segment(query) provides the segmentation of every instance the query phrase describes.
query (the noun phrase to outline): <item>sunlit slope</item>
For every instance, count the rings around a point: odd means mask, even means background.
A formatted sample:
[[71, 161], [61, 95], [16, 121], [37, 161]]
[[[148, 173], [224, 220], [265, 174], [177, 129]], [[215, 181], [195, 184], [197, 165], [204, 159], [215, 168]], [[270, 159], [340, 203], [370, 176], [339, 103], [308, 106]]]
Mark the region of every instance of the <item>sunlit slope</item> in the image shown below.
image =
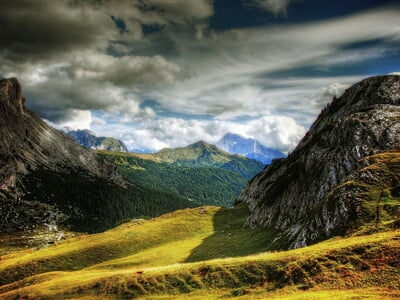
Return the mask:
[[[400, 230], [372, 235], [342, 239], [338, 238], [305, 248], [283, 252], [268, 252], [243, 257], [227, 258], [188, 263], [178, 263], [183, 257], [175, 253], [187, 252], [173, 242], [145, 250], [150, 256], [147, 260], [140, 255], [93, 265], [85, 269], [67, 272], [57, 271], [34, 276], [0, 287], [0, 299], [13, 299], [26, 296], [35, 299], [131, 299], [135, 298], [152, 299], [217, 299], [227, 299], [239, 297], [239, 299], [333, 299], [395, 299], [400, 297], [400, 259], [398, 255], [400, 248]], [[7, 258], [5, 262], [17, 264], [16, 258]], [[169, 252], [169, 264], [165, 265], [166, 251]], [[44, 254], [49, 250], [42, 250], [39, 256]], [[187, 248], [197, 246], [188, 244]]]
[[38, 251], [27, 250], [0, 257], [0, 299], [14, 299], [26, 296], [36, 299], [68, 299], [75, 298], [98, 299], [129, 299], [141, 297], [148, 299], [203, 299], [207, 298], [272, 299], [395, 299], [400, 297], [400, 268], [399, 191], [400, 157], [398, 152], [386, 152], [368, 156], [369, 163], [348, 181], [338, 187], [332, 197], [339, 197], [344, 192], [353, 192], [359, 204], [356, 221], [345, 239], [339, 237], [311, 246], [287, 252], [269, 252], [286, 247], [275, 240], [276, 233], [263, 230], [252, 230], [242, 227], [249, 213], [243, 205], [230, 209], [209, 206], [176, 211], [151, 220], [133, 220], [107, 232], [74, 238]]
[[246, 208], [227, 209], [215, 207], [200, 207], [202, 208], [186, 209], [167, 214], [158, 218], [149, 220], [136, 220], [123, 224], [112, 230], [102, 233], [74, 238], [41, 250], [32, 252], [29, 250], [1, 257], [0, 266], [0, 284], [6, 284], [26, 277], [44, 272], [78, 270], [85, 268], [96, 266], [101, 269], [114, 268], [157, 266], [174, 263], [182, 263], [188, 261], [196, 261], [227, 256], [247, 255], [269, 249], [268, 235], [263, 231], [255, 231], [242, 228], [243, 223], [248, 213]]

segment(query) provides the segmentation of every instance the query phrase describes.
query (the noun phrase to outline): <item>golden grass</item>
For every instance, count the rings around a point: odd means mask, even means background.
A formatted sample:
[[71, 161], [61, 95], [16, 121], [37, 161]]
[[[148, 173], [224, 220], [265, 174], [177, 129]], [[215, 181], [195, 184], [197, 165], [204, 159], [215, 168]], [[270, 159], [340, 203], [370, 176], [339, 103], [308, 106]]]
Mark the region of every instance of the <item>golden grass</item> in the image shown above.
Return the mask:
[[[152, 245], [140, 245], [136, 252], [122, 257], [106, 259], [75, 271], [63, 272], [46, 272], [37, 275], [27, 276], [23, 279], [0, 287], [0, 299], [14, 299], [18, 294], [37, 299], [129, 299], [139, 297], [143, 299], [238, 299], [329, 299], [333, 296], [337, 299], [393, 299], [400, 295], [394, 290], [400, 286], [396, 281], [400, 274], [399, 265], [390, 265], [400, 249], [400, 230], [371, 235], [346, 238], [336, 238], [308, 247], [289, 251], [275, 252], [267, 252], [241, 257], [222, 258], [188, 263], [186, 258], [210, 235], [215, 234], [211, 216], [203, 216], [198, 209], [180, 211], [153, 221], [140, 221], [137, 226], [132, 221], [106, 233], [77, 238], [54, 247], [30, 253], [16, 253], [7, 257], [1, 261], [0, 269], [1, 273], [11, 265], [16, 267], [39, 258], [58, 261], [68, 250], [80, 248], [83, 253], [86, 248], [113, 243], [120, 253], [134, 249], [118, 242], [124, 235], [126, 239], [135, 235], [130, 231], [148, 232]], [[210, 207], [206, 210], [214, 216], [220, 209]], [[195, 222], [188, 225], [183, 220], [190, 216]], [[185, 233], [187, 238], [180, 240], [173, 239]], [[228, 251], [220, 248], [220, 258]], [[168, 238], [161, 236], [166, 232], [172, 235]], [[168, 223], [173, 223], [172, 228], [168, 229]], [[201, 219], [209, 221], [201, 224]], [[150, 228], [156, 232], [149, 232]]]

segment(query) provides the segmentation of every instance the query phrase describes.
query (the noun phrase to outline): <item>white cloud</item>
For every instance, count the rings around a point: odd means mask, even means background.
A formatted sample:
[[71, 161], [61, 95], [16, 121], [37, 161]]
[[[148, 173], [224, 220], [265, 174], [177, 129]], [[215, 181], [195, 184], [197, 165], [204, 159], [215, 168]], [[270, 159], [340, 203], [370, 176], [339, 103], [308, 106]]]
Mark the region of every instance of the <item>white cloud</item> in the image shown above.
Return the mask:
[[[188, 76], [182, 81], [177, 81], [158, 89], [153, 89], [144, 93], [145, 97], [155, 99], [162, 107], [184, 113], [195, 113], [215, 115], [221, 118], [230, 118], [242, 115], [252, 115], [281, 114], [283, 106], [294, 108], [306, 117], [299, 120], [294, 114], [290, 115], [303, 124], [311, 122], [309, 98], [315, 98], [315, 92], [333, 83], [349, 84], [364, 78], [365, 74], [356, 74], [352, 76], [337, 76], [331, 69], [345, 67], [364, 60], [382, 57], [393, 49], [383, 42], [367, 50], [355, 47], [346, 47], [356, 43], [373, 40], [391, 40], [400, 38], [399, 10], [394, 8], [369, 11], [336, 19], [311, 23], [231, 30], [207, 35], [202, 32], [200, 40], [193, 40], [191, 36], [183, 34], [174, 34], [174, 40], [180, 41], [176, 45], [181, 56], [178, 62]], [[314, 118], [324, 104], [320, 103], [321, 106], [311, 104], [311, 113]], [[293, 73], [302, 74], [293, 78]]]
[[146, 121], [140, 123], [135, 127], [117, 125], [111, 126], [97, 126], [95, 131], [107, 136], [114, 136], [124, 141], [130, 149], [149, 149], [156, 151], [168, 146], [172, 148], [186, 146], [201, 140], [213, 143], [218, 141], [222, 136], [229, 132], [241, 134], [246, 137], [252, 137], [257, 139], [266, 146], [286, 152], [294, 148], [305, 133], [305, 129], [289, 117], [275, 116], [268, 116], [243, 122], [239, 122], [224, 120], [187, 120], [176, 118], [164, 118], [156, 120]]
[[289, 5], [291, 1], [289, 0], [254, 0], [250, 2], [250, 3], [268, 11], [273, 13], [275, 15], [286, 15], [287, 13], [287, 8]]
[[[124, 139], [126, 133], [131, 148], [153, 148], [183, 146], [201, 139], [213, 142], [227, 132], [234, 132], [259, 139], [266, 145], [286, 151], [291, 149], [302, 134], [304, 128], [309, 126], [323, 106], [346, 87], [362, 78], [364, 74], [337, 76], [333, 70], [339, 66], [347, 67], [366, 59], [383, 57], [387, 52], [394, 51], [385, 41], [400, 41], [399, 9], [395, 7], [375, 10], [319, 22], [247, 28], [216, 32], [207, 27], [207, 18], [213, 14], [212, 2], [207, 0], [189, 1], [173, 1], [151, 0], [147, 1], [104, 1], [93, 7], [86, 2], [79, 2], [69, 10], [65, 7], [58, 8], [47, 28], [43, 17], [27, 6], [20, 19], [16, 9], [11, 12], [16, 21], [3, 30], [5, 37], [12, 39], [12, 31], [25, 24], [37, 25], [25, 41], [46, 41], [34, 52], [31, 44], [21, 48], [3, 42], [4, 48], [0, 55], [0, 76], [18, 76], [22, 84], [28, 105], [43, 116], [62, 125], [69, 121], [74, 126], [97, 126], [110, 135]], [[206, 114], [214, 121], [162, 118], [156, 114], [164, 111], [189, 115]], [[290, 1], [257, 1], [274, 13], [284, 13]], [[73, 34], [81, 29], [75, 22], [86, 12], [88, 19], [84, 21], [89, 31], [75, 38]], [[367, 50], [348, 46], [369, 41], [384, 41]], [[126, 23], [126, 31], [121, 34], [112, 21], [110, 15]], [[89, 110], [102, 111], [107, 119], [90, 119]], [[158, 25], [158, 31], [151, 34], [143, 34], [142, 26]], [[67, 34], [67, 38], [51, 34], [51, 24]], [[157, 109], [142, 106], [143, 100], [153, 100], [157, 105]], [[55, 6], [41, 1], [45, 13], [50, 13]], [[254, 121], [240, 122], [234, 120], [244, 116], [251, 116]], [[10, 21], [7, 11], [0, 15]], [[157, 9], [146, 9], [146, 3]], [[122, 56], [112, 56], [113, 51]], [[68, 25], [75, 24], [70, 31]], [[12, 60], [10, 56], [22, 58]], [[69, 13], [62, 15], [63, 9]]]
[[268, 116], [250, 122], [246, 124], [247, 130], [247, 135], [249, 135], [261, 142], [264, 145], [268, 147], [281, 150], [285, 152], [292, 150], [298, 143], [305, 133], [305, 128], [297, 124], [294, 119], [288, 117], [278, 116]]
[[46, 121], [52, 126], [56, 128], [61, 129], [65, 127], [68, 127], [74, 130], [81, 129], [90, 129], [93, 123], [100, 124], [104, 124], [103, 122], [97, 119], [98, 118], [93, 119], [92, 114], [90, 111], [72, 109], [69, 114], [70, 118], [69, 119], [63, 122], [59, 123], [53, 123], [47, 120]]
[[165, 83], [170, 83], [180, 78], [181, 69], [178, 65], [165, 59], [164, 57], [157, 55], [151, 57], [141, 56], [128, 56], [116, 57], [92, 51], [88, 51], [73, 56], [70, 61], [62, 69], [71, 78], [78, 80], [87, 80], [96, 81], [101, 84], [107, 82], [119, 87], [123, 87], [127, 88], [136, 89], [140, 87], [152, 87], [161, 85]]

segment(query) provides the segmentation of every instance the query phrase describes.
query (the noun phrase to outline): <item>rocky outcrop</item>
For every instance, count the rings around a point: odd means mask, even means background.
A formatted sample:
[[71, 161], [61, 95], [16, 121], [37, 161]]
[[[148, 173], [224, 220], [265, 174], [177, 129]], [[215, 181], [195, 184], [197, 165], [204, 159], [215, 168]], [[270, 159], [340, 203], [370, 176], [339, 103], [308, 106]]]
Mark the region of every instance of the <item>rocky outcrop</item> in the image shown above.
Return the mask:
[[[276, 160], [253, 179], [242, 193], [239, 200], [247, 203], [251, 213], [246, 225], [253, 227], [261, 227], [277, 232], [276, 241], [285, 247], [294, 248], [305, 246], [334, 235], [347, 233], [353, 229], [359, 216], [360, 204], [357, 200], [356, 189], [343, 188], [343, 184], [357, 177], [360, 171], [368, 165], [367, 156], [384, 151], [393, 150], [400, 150], [400, 76], [393, 75], [368, 78], [352, 86], [338, 99], [334, 99], [323, 111], [294, 151], [285, 159]], [[392, 185], [397, 186], [399, 179], [394, 176]]]
[[[59, 208], [55, 203], [61, 198], [54, 194], [46, 194], [46, 188], [41, 188], [47, 178], [38, 176], [46, 171], [49, 177], [52, 173], [58, 174], [62, 177], [72, 176], [81, 182], [83, 189], [86, 184], [93, 183], [99, 180], [105, 183], [125, 188], [126, 184], [114, 166], [107, 163], [95, 153], [81, 146], [61, 132], [49, 126], [35, 114], [25, 107], [25, 100], [22, 96], [21, 86], [16, 78], [0, 80], [0, 216], [2, 220], [0, 227], [0, 232], [17, 230], [29, 228], [36, 225], [54, 222], [63, 222], [71, 217], [75, 210], [81, 211], [82, 203], [75, 203], [73, 191], [71, 191], [71, 203], [58, 203]], [[63, 186], [68, 186], [67, 182], [54, 182], [59, 185], [61, 191]], [[35, 181], [35, 186], [26, 187]], [[41, 189], [42, 196], [37, 195]], [[72, 207], [67, 212], [66, 207]]]

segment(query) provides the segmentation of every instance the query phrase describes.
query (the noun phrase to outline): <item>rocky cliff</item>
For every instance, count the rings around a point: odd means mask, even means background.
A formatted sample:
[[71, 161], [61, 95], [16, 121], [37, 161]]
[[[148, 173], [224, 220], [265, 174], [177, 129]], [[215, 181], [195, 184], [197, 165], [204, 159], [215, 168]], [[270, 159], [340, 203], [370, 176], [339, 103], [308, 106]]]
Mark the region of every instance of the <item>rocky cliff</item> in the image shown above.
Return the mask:
[[[276, 233], [276, 238], [273, 242], [278, 243], [285, 248], [295, 248], [308, 245], [335, 235], [356, 232], [365, 224], [379, 223], [379, 215], [387, 216], [386, 224], [397, 224], [400, 212], [398, 209], [400, 202], [396, 191], [400, 189], [399, 161], [400, 139], [400, 76], [393, 75], [368, 78], [352, 86], [338, 99], [334, 98], [331, 104], [326, 107], [294, 151], [285, 159], [276, 160], [253, 179], [242, 193], [239, 200], [247, 203], [251, 213], [246, 225], [253, 227], [261, 227]], [[384, 172], [379, 168], [382, 164], [386, 167]], [[378, 159], [381, 165], [375, 163]]]
[[2, 190], [10, 191], [12, 190], [19, 191], [16, 180], [11, 180], [11, 178], [17, 179], [19, 174], [26, 174], [39, 168], [63, 170], [66, 169], [82, 169], [94, 176], [110, 179], [120, 185], [125, 185], [121, 176], [115, 171], [115, 167], [107, 163], [94, 153], [82, 147], [80, 147], [70, 138], [65, 135], [61, 132], [49, 126], [34, 113], [26, 109], [24, 104], [25, 100], [22, 96], [21, 87], [17, 80], [16, 78], [0, 80], [0, 149], [1, 169], [0, 186]]
[[[0, 232], [30, 228], [39, 224], [62, 223], [68, 219], [82, 218], [88, 215], [84, 208], [85, 199], [80, 199], [72, 190], [78, 188], [66, 182], [66, 178], [73, 177], [77, 185], [81, 185], [82, 189], [100, 182], [122, 188], [127, 185], [114, 166], [106, 162], [94, 153], [80, 146], [61, 132], [49, 126], [35, 114], [26, 108], [20, 85], [16, 78], [0, 80], [0, 216], [2, 220]], [[61, 201], [60, 193], [70, 188], [69, 203]], [[45, 185], [51, 179], [53, 186]], [[48, 190], [54, 190], [50, 194]]]

